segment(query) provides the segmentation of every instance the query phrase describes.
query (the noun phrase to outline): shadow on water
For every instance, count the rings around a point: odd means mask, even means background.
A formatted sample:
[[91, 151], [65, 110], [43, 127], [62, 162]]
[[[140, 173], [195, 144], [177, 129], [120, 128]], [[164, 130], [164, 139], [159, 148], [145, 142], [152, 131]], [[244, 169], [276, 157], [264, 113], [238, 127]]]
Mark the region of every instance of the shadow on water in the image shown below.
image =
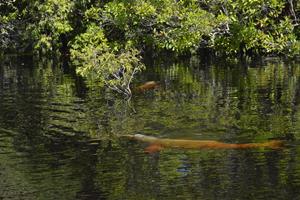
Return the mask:
[[[135, 94], [128, 107], [125, 101], [106, 91], [93, 88], [87, 89], [71, 67], [52, 60], [35, 60], [29, 57], [7, 57], [0, 66], [0, 199], [229, 199], [300, 199], [300, 177], [299, 144], [300, 134], [299, 93], [299, 63], [286, 63], [279, 59], [262, 60], [259, 64], [231, 63], [227, 64], [209, 63], [203, 64], [196, 59], [171, 63], [167, 63], [155, 60], [134, 84], [135, 87], [147, 81], [158, 81], [160, 86], [151, 90]], [[278, 150], [260, 148], [237, 150], [190, 150], [168, 149], [152, 154], [145, 154], [146, 143], [126, 139], [118, 136], [138, 133], [161, 138], [211, 140], [233, 143], [265, 142], [272, 138], [285, 140], [286, 148]]]

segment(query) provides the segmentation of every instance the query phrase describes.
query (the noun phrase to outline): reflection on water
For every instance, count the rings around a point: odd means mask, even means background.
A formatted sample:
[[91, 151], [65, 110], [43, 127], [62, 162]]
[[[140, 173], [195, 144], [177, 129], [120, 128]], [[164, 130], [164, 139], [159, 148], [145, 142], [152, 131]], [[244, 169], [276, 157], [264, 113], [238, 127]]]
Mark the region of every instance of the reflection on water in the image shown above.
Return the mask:
[[[296, 63], [285, 63], [279, 60], [264, 61], [258, 65], [228, 64], [217, 64], [205, 65], [195, 62], [185, 62], [173, 64], [161, 64], [157, 61], [154, 66], [149, 68], [135, 84], [150, 80], [159, 81], [161, 86], [154, 90], [134, 94], [130, 104], [103, 90], [93, 89], [87, 90], [80, 78], [75, 75], [72, 69], [52, 60], [36, 61], [29, 58], [7, 57], [0, 64], [0, 199], [208, 199], [300, 199], [300, 177], [299, 142], [300, 138], [299, 87], [300, 66]], [[127, 139], [119, 135], [138, 133], [166, 138], [205, 139], [236, 143], [251, 142], [263, 142], [273, 138], [285, 140], [286, 146], [283, 150], [262, 149], [230, 150], [203, 150], [199, 151], [167, 149], [155, 154], [147, 154], [143, 151], [147, 144]]]

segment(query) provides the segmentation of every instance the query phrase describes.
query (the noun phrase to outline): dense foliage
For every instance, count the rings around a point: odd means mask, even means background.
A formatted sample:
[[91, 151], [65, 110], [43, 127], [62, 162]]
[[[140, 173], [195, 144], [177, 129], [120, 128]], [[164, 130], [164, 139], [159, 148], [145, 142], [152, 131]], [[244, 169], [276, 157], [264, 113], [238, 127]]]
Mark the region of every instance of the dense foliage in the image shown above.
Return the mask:
[[202, 4], [212, 10], [210, 11], [217, 15], [224, 14], [228, 17], [228, 23], [226, 28], [227, 34], [217, 35], [214, 40], [214, 48], [219, 51], [230, 53], [253, 53], [257, 54], [262, 53], [270, 53], [290, 55], [294, 55], [299, 53], [299, 43], [295, 29], [298, 25], [298, 19], [294, 7], [297, 5], [292, 0], [288, 1], [280, 0], [226, 0], [220, 1], [213, 0], [209, 1], [203, 1]]
[[300, 32], [298, 26], [299, 21], [300, 5], [296, 1], [290, 0], [181, 0], [110, 0], [104, 1], [82, 0], [49, 0], [41, 1], [9, 0], [0, 2], [0, 48], [4, 51], [12, 50], [27, 51], [34, 51], [40, 53], [59, 52], [70, 56], [79, 73], [84, 76], [95, 79], [99, 82], [108, 86], [119, 92], [130, 95], [129, 85], [135, 73], [144, 68], [140, 59], [140, 53], [147, 52], [160, 52], [164, 51], [173, 52], [177, 55], [184, 54], [196, 53], [199, 48], [210, 50], [219, 55], [234, 56], [240, 54], [249, 55], [270, 54], [294, 56], [300, 53]]

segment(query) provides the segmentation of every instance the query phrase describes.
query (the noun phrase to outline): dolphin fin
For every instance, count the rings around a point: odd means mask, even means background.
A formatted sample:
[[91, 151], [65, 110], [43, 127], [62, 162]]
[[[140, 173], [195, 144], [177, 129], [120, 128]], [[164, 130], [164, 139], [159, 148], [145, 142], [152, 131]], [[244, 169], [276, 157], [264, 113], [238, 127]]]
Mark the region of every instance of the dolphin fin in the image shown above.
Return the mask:
[[146, 147], [144, 151], [147, 153], [154, 153], [158, 152], [164, 148], [160, 145], [158, 144], [151, 144], [147, 147]]

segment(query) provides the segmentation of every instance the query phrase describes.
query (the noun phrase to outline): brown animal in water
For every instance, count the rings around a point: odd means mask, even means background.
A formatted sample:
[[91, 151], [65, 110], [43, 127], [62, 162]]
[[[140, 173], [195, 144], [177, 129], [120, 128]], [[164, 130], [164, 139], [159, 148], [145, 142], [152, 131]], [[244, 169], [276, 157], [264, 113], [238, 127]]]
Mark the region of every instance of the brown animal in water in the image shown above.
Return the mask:
[[151, 144], [145, 149], [145, 152], [152, 153], [157, 152], [165, 148], [172, 148], [195, 149], [238, 149], [257, 148], [261, 148], [259, 147], [266, 148], [277, 149], [282, 148], [283, 142], [279, 140], [271, 140], [267, 142], [261, 143], [249, 143], [239, 144], [225, 143], [212, 140], [196, 140], [174, 139], [162, 139], [150, 136], [146, 136], [141, 134], [134, 134], [136, 135], [127, 136], [129, 137], [136, 140], [149, 143]]
[[136, 90], [142, 92], [149, 90], [155, 89], [159, 87], [159, 83], [154, 81], [149, 81], [145, 83], [144, 84], [137, 87]]

